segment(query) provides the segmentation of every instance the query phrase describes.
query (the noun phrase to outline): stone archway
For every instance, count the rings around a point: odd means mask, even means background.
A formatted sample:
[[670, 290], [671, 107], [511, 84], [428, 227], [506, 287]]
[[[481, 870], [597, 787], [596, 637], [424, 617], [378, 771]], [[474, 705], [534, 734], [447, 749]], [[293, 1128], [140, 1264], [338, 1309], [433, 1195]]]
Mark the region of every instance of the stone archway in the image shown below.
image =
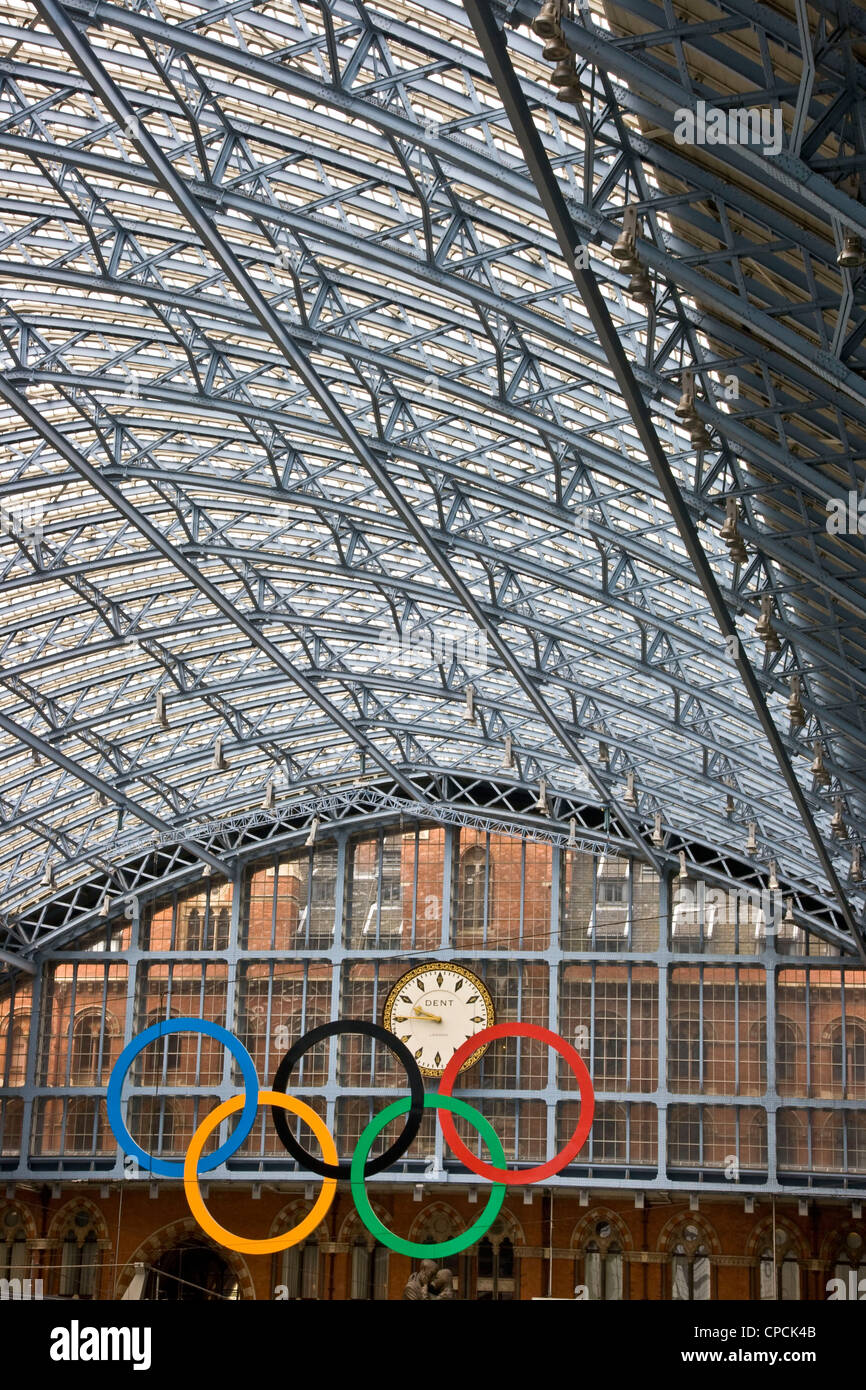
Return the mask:
[[212, 1250], [231, 1270], [237, 1279], [239, 1300], [255, 1300], [256, 1296], [253, 1280], [246, 1261], [237, 1253], [218, 1245], [203, 1233], [194, 1218], [189, 1217], [175, 1221], [155, 1232], [140, 1244], [119, 1273], [115, 1297], [122, 1300], [136, 1273], [136, 1265], [154, 1266], [160, 1258], [187, 1241]]

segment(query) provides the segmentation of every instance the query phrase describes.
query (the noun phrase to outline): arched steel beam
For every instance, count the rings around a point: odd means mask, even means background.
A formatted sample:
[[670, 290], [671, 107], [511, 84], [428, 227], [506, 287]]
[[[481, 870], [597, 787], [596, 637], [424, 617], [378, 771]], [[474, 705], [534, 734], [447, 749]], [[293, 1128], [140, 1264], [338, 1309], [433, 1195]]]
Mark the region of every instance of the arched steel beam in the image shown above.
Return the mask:
[[99, 777], [34, 734], [24, 726], [0, 711], [0, 727], [26, 747], [32, 749], [76, 778], [112, 801], [122, 809], [161, 833], [173, 836], [207, 865], [221, 873], [229, 872], [226, 865], [195, 841], [181, 837], [170, 823], [155, 815], [133, 799], [118, 791], [115, 786]]
[[[391, 107], [379, 106], [359, 98], [355, 93], [334, 89], [307, 75], [246, 51], [226, 47], [187, 29], [175, 28], [153, 18], [94, 0], [85, 6], [91, 18], [97, 13], [122, 28], [203, 58], [219, 66], [258, 75], [269, 84], [358, 117], [402, 138], [411, 137], [412, 141], [449, 162], [471, 170], [475, 178], [490, 162], [481, 151], [468, 152], [459, 142], [426, 137], [423, 130], [414, 128]], [[668, 279], [695, 294], [702, 302], [723, 304], [735, 317], [722, 327], [735, 334], [734, 323], [746, 321], [759, 328], [766, 341], [774, 341], [777, 327], [788, 345], [783, 350], [802, 355], [803, 340], [776, 324], [772, 315], [762, 313], [743, 300], [720, 290], [710, 278], [697, 276], [680, 258], [668, 256], [658, 247], [649, 242], [642, 247], [653, 263]], [[811, 370], [810, 378], [814, 389], [816, 364], [833, 384], [852, 393], [852, 398], [864, 400], [858, 376], [829, 354], [821, 354], [805, 359], [799, 370]], [[571, 212], [578, 225], [599, 234], [603, 227], [606, 240], [613, 240], [619, 230], [616, 225], [572, 202]], [[491, 162], [499, 186], [522, 188], [524, 176]], [[754, 355], [754, 343], [741, 334], [738, 340], [748, 355]], [[269, 209], [255, 203], [256, 217], [271, 216]], [[212, 192], [219, 202], [232, 196], [218, 187]], [[125, 55], [133, 66], [143, 61], [134, 55]], [[279, 209], [274, 209], [273, 221], [282, 221]]]
[[[643, 444], [725, 642], [734, 639], [734, 662], [778, 763], [784, 779], [853, 939], [857, 940], [861, 956], [866, 962], [866, 939], [846, 897], [753, 670], [738, 639], [726, 605], [655, 430], [652, 419], [614, 327], [593, 272], [578, 265], [574, 227], [560, 187], [548, 159], [509, 56], [503, 34], [494, 17], [488, 0], [464, 0], [464, 5], [538, 192], [552, 225], [563, 256], [589, 312]], [[41, 6], [54, 0], [37, 0]]]
[[517, 683], [602, 796], [606, 796], [629, 833], [640, 855], [658, 870], [658, 860], [622, 805], [610, 795], [588, 760], [513, 656], [494, 625], [489, 622], [473, 594], [435, 544], [398, 489], [287, 330], [256, 285], [145, 128], [136, 119], [135, 113], [92, 49], [91, 44], [56, 0], [33, 0], [36, 8], [116, 120], [134, 133], [131, 138], [169, 196], [200, 237], [204, 245], [247, 302], [258, 319], [369, 474], [475, 622], [482, 629]]
[[424, 799], [412, 782], [395, 768], [384, 754], [356, 730], [350, 721], [304, 675], [234, 604], [191, 563], [181, 551], [164, 537], [125, 496], [80, 454], [4, 377], [0, 377], [0, 395], [33, 428], [82, 476], [166, 558], [228, 618], [256, 646], [354, 741], [411, 797], [417, 797], [424, 805]]

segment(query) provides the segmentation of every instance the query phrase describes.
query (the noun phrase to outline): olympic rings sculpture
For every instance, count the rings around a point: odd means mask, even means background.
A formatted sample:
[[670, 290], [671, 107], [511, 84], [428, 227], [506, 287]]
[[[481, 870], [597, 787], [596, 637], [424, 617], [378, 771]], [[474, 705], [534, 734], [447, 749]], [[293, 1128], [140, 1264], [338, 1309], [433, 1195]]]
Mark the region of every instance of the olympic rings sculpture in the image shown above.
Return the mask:
[[[225, 1028], [200, 1018], [174, 1018], [149, 1026], [124, 1048], [110, 1073], [106, 1099], [109, 1124], [121, 1148], [158, 1176], [182, 1178], [189, 1208], [203, 1230], [222, 1246], [243, 1254], [269, 1254], [290, 1248], [306, 1238], [325, 1217], [335, 1196], [337, 1179], [348, 1178], [358, 1214], [368, 1230], [390, 1250], [415, 1258], [439, 1258], [459, 1253], [484, 1236], [500, 1212], [508, 1185], [524, 1186], [550, 1178], [572, 1162], [589, 1136], [594, 1114], [594, 1091], [587, 1067], [575, 1049], [559, 1035], [534, 1023], [506, 1022], [479, 1031], [455, 1051], [440, 1080], [438, 1091], [425, 1093], [422, 1076], [413, 1055], [393, 1033], [365, 1020], [341, 1019], [316, 1027], [297, 1040], [282, 1058], [270, 1090], [260, 1090], [255, 1064], [245, 1046]], [[542, 1041], [564, 1059], [579, 1083], [580, 1107], [577, 1125], [568, 1143], [548, 1162], [526, 1170], [508, 1170], [503, 1145], [489, 1121], [474, 1107], [451, 1094], [461, 1066], [476, 1049], [499, 1039], [516, 1036]], [[199, 1123], [182, 1160], [163, 1160], [148, 1155], [132, 1137], [122, 1116], [122, 1085], [132, 1062], [150, 1042], [177, 1032], [194, 1032], [221, 1042], [239, 1064], [246, 1091], [221, 1103]], [[487, 1204], [478, 1219], [459, 1236], [437, 1243], [412, 1242], [390, 1232], [374, 1213], [364, 1181], [392, 1164], [407, 1151], [418, 1134], [425, 1109], [436, 1111], [445, 1141], [468, 1170], [493, 1184]], [[235, 1154], [252, 1131], [258, 1108], [269, 1105], [278, 1137], [297, 1163], [323, 1178], [322, 1191], [308, 1215], [287, 1233], [266, 1240], [241, 1237], [219, 1225], [207, 1210], [199, 1186], [199, 1175], [215, 1168]], [[364, 1128], [350, 1162], [339, 1162], [335, 1141], [323, 1119], [305, 1102], [286, 1093], [290, 1075], [302, 1056], [324, 1038], [345, 1034], [366, 1035], [391, 1050], [406, 1072], [410, 1095], [387, 1106]], [[456, 1133], [454, 1115], [469, 1123], [480, 1135], [494, 1160], [490, 1165], [477, 1158]], [[321, 1160], [305, 1150], [290, 1131], [285, 1112], [301, 1118], [312, 1131], [322, 1152]], [[403, 1131], [383, 1154], [368, 1158], [374, 1141], [393, 1119], [406, 1115]], [[202, 1157], [206, 1141], [222, 1122], [239, 1111], [241, 1116], [232, 1134], [209, 1157]]]

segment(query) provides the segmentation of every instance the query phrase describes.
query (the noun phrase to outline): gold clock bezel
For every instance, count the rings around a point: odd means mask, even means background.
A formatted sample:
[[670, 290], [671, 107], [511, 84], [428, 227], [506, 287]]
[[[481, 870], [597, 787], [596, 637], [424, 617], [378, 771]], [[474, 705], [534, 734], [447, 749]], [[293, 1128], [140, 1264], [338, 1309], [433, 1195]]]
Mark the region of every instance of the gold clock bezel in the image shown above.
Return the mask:
[[[441, 962], [436, 961], [416, 967], [402, 975], [389, 992], [382, 1013], [382, 1026], [397, 1035], [389, 1020], [396, 1000], [400, 992], [413, 980], [432, 971], [448, 970], [459, 974], [476, 987], [485, 1004], [489, 1021], [487, 1026], [492, 1026], [495, 1022], [495, 1011], [493, 1001], [487, 988], [477, 975], [459, 962]], [[477, 1064], [488, 1049], [489, 1043], [481, 1046], [466, 1060], [459, 1070], [459, 1075]], [[424, 1066], [419, 1063], [419, 1071], [426, 1077], [441, 1078], [446, 1068], [437, 1069]]]

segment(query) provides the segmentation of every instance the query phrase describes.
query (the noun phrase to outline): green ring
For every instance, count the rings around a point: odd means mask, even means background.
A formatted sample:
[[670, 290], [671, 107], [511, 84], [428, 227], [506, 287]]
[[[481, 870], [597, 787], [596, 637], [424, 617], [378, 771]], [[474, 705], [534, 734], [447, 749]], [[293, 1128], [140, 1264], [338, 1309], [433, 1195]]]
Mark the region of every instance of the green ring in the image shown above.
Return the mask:
[[[365, 1187], [363, 1175], [368, 1153], [374, 1140], [390, 1121], [407, 1112], [411, 1104], [410, 1097], [395, 1102], [374, 1117], [361, 1135], [351, 1161], [350, 1182], [354, 1200], [361, 1220], [369, 1231], [393, 1252], [413, 1257], [444, 1257], [459, 1253], [484, 1236], [499, 1214], [506, 1193], [506, 1183], [495, 1183], [489, 1199], [479, 1218], [461, 1235], [442, 1242], [425, 1244], [409, 1241], [390, 1232], [373, 1212]], [[489, 1121], [473, 1107], [456, 1098], [427, 1093], [424, 1100], [424, 1109], [444, 1108], [466, 1119], [481, 1135], [488, 1147], [496, 1167], [505, 1168], [506, 1159], [502, 1143]]]

